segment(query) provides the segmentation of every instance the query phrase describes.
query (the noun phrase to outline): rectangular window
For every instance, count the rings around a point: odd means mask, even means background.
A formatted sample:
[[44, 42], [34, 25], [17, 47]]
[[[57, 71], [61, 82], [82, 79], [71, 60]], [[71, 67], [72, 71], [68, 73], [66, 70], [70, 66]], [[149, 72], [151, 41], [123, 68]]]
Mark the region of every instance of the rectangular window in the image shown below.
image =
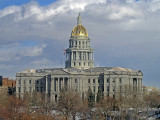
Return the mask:
[[77, 83], [77, 79], [75, 79], [75, 83]]
[[95, 83], [95, 79], [93, 79], [93, 83]]
[[31, 84], [31, 80], [29, 80], [29, 84]]
[[107, 83], [109, 83], [109, 78], [107, 78]]
[[100, 83], [100, 79], [98, 79], [98, 83]]
[[119, 82], [121, 83], [122, 82], [122, 78], [119, 78]]
[[37, 84], [39, 84], [39, 81], [37, 79]]
[[109, 86], [107, 86], [107, 92], [109, 92]]
[[88, 83], [90, 83], [90, 79], [88, 79]]
[[79, 52], [79, 60], [81, 60], [81, 52]]

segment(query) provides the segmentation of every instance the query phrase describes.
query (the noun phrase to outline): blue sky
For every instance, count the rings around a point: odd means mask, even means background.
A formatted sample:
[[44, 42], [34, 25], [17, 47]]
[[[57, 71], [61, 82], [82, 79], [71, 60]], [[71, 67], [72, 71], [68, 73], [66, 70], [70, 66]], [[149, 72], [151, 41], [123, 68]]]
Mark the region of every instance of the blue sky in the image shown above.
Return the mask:
[[[0, 0], [0, 9], [2, 9], [9, 6], [14, 5], [19, 5], [17, 6], [29, 3], [31, 0]], [[40, 4], [38, 5], [44, 6], [48, 5], [56, 1], [57, 0], [35, 0], [36, 1]], [[33, 0], [32, 0], [32, 1], [33, 1]]]
[[56, 1], [52, 0], [41, 0], [37, 1], [19, 0], [0, 0], [0, 69], [0, 74], [6, 77], [15, 78], [16, 73], [26, 69], [35, 68], [33, 69], [43, 68], [64, 67], [63, 49], [68, 47], [68, 41], [72, 30], [76, 24], [76, 20], [79, 12], [81, 13], [82, 19], [82, 23], [88, 31], [91, 41], [91, 45], [95, 52], [95, 66], [122, 67], [130, 68], [136, 70], [142, 70], [144, 75], [143, 80], [143, 85], [160, 87], [159, 71], [160, 66], [159, 62], [160, 58], [160, 39], [159, 41], [160, 35], [159, 33], [160, 29], [160, 1], [156, 0], [86, 0], [60, 0]]

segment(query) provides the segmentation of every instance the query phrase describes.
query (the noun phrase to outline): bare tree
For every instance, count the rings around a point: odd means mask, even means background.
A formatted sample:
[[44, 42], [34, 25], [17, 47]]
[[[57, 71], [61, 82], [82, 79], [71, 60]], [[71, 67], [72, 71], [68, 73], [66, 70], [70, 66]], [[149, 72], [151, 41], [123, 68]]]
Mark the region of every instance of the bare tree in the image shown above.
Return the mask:
[[78, 115], [78, 114], [81, 109], [82, 105], [82, 101], [79, 93], [75, 91], [71, 90], [67, 90], [69, 91], [61, 91], [60, 94], [58, 102], [58, 106], [57, 107], [60, 112], [61, 110], [61, 112], [65, 118], [67, 120], [70, 118], [73, 118], [71, 119], [75, 120], [76, 115]]
[[154, 107], [158, 107], [160, 104], [160, 93], [157, 91], [152, 91], [148, 93], [145, 93], [144, 96], [144, 101], [146, 102], [147, 106]]

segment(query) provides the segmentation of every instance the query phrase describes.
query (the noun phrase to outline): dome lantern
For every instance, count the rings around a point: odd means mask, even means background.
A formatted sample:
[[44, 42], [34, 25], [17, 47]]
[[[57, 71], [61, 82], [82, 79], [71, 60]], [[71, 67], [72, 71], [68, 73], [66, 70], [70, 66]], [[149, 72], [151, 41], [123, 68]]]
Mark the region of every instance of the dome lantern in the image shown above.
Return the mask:
[[77, 25], [81, 25], [81, 17], [79, 12], [79, 15], [77, 19]]

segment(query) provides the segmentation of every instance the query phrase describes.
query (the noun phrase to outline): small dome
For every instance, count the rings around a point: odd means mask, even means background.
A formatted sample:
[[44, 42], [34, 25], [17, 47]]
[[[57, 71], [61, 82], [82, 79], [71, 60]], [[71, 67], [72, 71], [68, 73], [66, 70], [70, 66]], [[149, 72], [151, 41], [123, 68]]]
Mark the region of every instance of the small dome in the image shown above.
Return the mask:
[[83, 25], [77, 25], [77, 27], [76, 25], [72, 31], [71, 36], [71, 37], [76, 36], [88, 36], [88, 33], [86, 29]]

